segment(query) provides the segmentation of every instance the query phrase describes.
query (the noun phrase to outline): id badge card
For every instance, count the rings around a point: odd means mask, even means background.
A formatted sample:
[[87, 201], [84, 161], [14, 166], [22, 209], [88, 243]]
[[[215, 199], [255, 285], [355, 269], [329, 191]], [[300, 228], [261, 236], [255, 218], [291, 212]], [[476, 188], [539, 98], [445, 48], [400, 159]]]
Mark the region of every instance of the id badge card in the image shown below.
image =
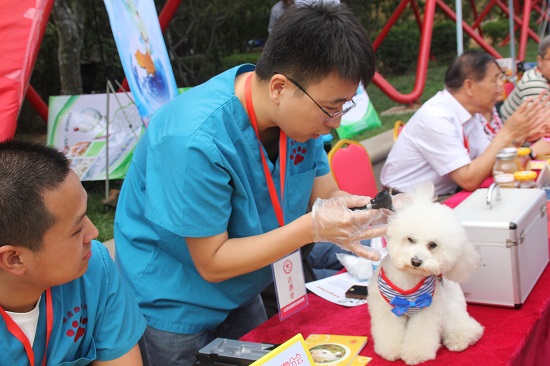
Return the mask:
[[283, 320], [307, 306], [308, 303], [301, 253], [299, 249], [289, 255], [273, 263], [272, 266], [275, 289], [280, 319]]

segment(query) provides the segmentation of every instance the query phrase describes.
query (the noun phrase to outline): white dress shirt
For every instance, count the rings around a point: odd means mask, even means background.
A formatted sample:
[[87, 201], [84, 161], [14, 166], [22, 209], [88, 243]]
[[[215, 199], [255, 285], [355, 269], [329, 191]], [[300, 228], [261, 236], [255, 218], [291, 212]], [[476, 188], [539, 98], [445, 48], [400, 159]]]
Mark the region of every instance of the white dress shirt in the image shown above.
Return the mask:
[[471, 115], [452, 95], [449, 91], [444, 90], [439, 92], [422, 106], [411, 118], [404, 127], [389, 154], [381, 172], [381, 182], [384, 186], [403, 192], [410, 192], [415, 185], [425, 181], [430, 181], [434, 184], [435, 192], [439, 195], [454, 193], [458, 185], [450, 178], [449, 173], [468, 164], [485, 150], [491, 141], [483, 131], [479, 113]]

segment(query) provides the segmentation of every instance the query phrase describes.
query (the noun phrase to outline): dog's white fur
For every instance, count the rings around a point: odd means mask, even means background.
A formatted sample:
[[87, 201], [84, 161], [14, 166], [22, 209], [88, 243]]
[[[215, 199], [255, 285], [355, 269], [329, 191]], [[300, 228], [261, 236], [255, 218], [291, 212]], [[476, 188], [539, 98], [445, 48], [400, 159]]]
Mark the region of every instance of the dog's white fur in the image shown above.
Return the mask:
[[[483, 332], [483, 327], [467, 313], [465, 297], [458, 283], [465, 280], [480, 266], [481, 258], [477, 249], [468, 241], [465, 230], [451, 208], [434, 202], [433, 184], [417, 187], [410, 204], [400, 210], [390, 221], [387, 234], [387, 245], [388, 253], [371, 279], [369, 285], [368, 306], [371, 318], [371, 330], [374, 341], [375, 353], [390, 361], [401, 359], [411, 366], [434, 358], [442, 342], [450, 351], [462, 351], [479, 340]], [[392, 308], [381, 295], [377, 283], [380, 268], [383, 268], [386, 275], [395, 285], [404, 290], [412, 289], [424, 278], [431, 275], [443, 275], [444, 281], [436, 280], [436, 287], [431, 305], [411, 316], [403, 315], [399, 317], [392, 312]], [[422, 261], [418, 268], [412, 265], [412, 258]]]

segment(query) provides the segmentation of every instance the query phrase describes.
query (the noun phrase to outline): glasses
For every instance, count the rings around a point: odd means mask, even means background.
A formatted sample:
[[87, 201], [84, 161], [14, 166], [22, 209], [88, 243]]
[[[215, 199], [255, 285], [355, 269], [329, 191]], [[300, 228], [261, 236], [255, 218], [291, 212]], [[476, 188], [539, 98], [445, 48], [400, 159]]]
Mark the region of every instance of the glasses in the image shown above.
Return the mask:
[[[348, 112], [357, 105], [352, 99], [345, 104], [350, 104], [339, 111], [332, 113], [330, 113], [324, 109], [321, 105], [312, 98], [300, 84], [290, 77], [283, 74], [287, 79], [291, 82], [300, 90], [310, 98], [318, 107], [322, 112], [329, 117], [324, 122], [329, 122], [335, 119], [340, 117]], [[275, 72], [275, 74], [281, 74], [276, 72]]]

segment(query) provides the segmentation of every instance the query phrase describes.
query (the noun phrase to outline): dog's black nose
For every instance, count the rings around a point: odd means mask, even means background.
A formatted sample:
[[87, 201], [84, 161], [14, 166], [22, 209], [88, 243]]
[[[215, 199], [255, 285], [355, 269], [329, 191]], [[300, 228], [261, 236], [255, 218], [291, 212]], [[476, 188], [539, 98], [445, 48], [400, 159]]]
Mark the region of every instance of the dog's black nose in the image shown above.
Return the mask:
[[411, 264], [415, 267], [420, 267], [421, 263], [422, 265], [422, 260], [416, 257], [415, 257], [411, 259]]

